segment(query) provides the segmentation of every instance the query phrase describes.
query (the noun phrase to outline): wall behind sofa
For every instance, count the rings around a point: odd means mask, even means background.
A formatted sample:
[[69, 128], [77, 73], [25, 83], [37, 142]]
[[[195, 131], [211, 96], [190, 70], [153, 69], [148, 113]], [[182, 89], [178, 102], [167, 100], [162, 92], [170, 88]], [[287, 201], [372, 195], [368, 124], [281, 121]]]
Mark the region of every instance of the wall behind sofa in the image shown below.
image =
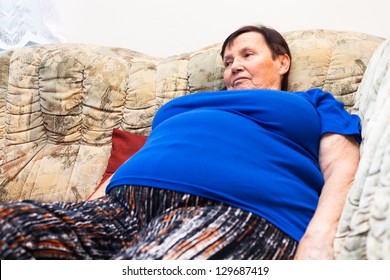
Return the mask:
[[152, 55], [163, 57], [176, 54], [193, 51], [208, 45], [224, 40], [227, 35], [237, 28], [243, 25], [260, 23], [274, 27], [281, 31], [317, 28], [356, 31], [363, 32], [390, 38], [390, 19], [389, 15], [390, 0], [279, 0], [275, 1], [269, 0], [194, 0], [190, 1], [182, 0], [71, 0], [64, 1], [53, 0], [57, 2], [63, 35], [69, 43], [86, 43], [129, 48]]

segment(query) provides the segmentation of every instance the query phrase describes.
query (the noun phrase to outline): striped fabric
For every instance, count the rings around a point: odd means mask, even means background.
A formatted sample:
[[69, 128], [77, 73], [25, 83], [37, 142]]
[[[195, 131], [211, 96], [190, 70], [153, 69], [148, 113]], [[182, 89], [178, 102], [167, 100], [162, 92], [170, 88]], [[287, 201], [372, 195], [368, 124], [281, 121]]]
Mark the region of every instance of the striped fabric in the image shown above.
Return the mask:
[[44, 203], [33, 201], [25, 201], [0, 205], [0, 259], [6, 259], [292, 259], [297, 247], [297, 242], [265, 220], [246, 211], [218, 202], [191, 195], [155, 188], [131, 186], [113, 188], [108, 195], [93, 201]]

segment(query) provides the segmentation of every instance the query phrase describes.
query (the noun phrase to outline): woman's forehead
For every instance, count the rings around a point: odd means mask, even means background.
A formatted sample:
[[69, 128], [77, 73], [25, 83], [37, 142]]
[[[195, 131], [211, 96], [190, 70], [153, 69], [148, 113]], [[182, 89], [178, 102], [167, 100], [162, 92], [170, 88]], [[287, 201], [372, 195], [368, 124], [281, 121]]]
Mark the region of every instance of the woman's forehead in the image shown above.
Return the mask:
[[262, 47], [265, 45], [267, 45], [264, 38], [262, 34], [257, 32], [248, 32], [239, 35], [228, 44], [225, 51], [224, 57], [226, 57], [233, 51], [239, 50], [241, 49], [257, 47]]

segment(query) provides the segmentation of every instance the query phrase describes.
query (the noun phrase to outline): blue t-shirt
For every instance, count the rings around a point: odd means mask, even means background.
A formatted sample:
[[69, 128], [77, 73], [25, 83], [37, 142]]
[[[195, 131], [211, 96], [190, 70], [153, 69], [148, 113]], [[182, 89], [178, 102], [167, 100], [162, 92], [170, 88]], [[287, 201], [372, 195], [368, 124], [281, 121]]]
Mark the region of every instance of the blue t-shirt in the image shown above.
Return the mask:
[[306, 92], [290, 92], [271, 90], [241, 90], [198, 93], [177, 98], [167, 103], [156, 113], [152, 126], [152, 131], [142, 149], [123, 164], [116, 172], [107, 188], [107, 191], [116, 186], [130, 184], [162, 188], [197, 195], [229, 204], [249, 211], [266, 219], [298, 241], [302, 236], [315, 211], [324, 181], [318, 162], [320, 138], [323, 134], [329, 132], [355, 136], [360, 142], [360, 120], [358, 116], [350, 114], [344, 110], [343, 105], [330, 94], [319, 89], [313, 89]]

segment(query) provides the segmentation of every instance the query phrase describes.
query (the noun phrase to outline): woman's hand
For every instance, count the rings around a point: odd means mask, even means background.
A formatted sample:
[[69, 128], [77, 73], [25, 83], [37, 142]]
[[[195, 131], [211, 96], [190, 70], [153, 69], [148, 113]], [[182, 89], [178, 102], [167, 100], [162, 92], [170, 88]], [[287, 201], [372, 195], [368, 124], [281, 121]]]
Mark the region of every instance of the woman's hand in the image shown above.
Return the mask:
[[307, 231], [300, 241], [295, 257], [296, 260], [301, 259], [310, 260], [308, 259], [325, 260], [329, 260], [334, 258], [333, 248], [333, 244], [334, 238], [337, 228], [337, 224], [335, 225], [325, 225], [317, 227], [313, 226], [311, 231]]
[[113, 176], [112, 174], [104, 183], [100, 185], [98, 189], [97, 189], [89, 196], [87, 200], [93, 200], [101, 197], [105, 195], [106, 188], [110, 182], [110, 181]]

